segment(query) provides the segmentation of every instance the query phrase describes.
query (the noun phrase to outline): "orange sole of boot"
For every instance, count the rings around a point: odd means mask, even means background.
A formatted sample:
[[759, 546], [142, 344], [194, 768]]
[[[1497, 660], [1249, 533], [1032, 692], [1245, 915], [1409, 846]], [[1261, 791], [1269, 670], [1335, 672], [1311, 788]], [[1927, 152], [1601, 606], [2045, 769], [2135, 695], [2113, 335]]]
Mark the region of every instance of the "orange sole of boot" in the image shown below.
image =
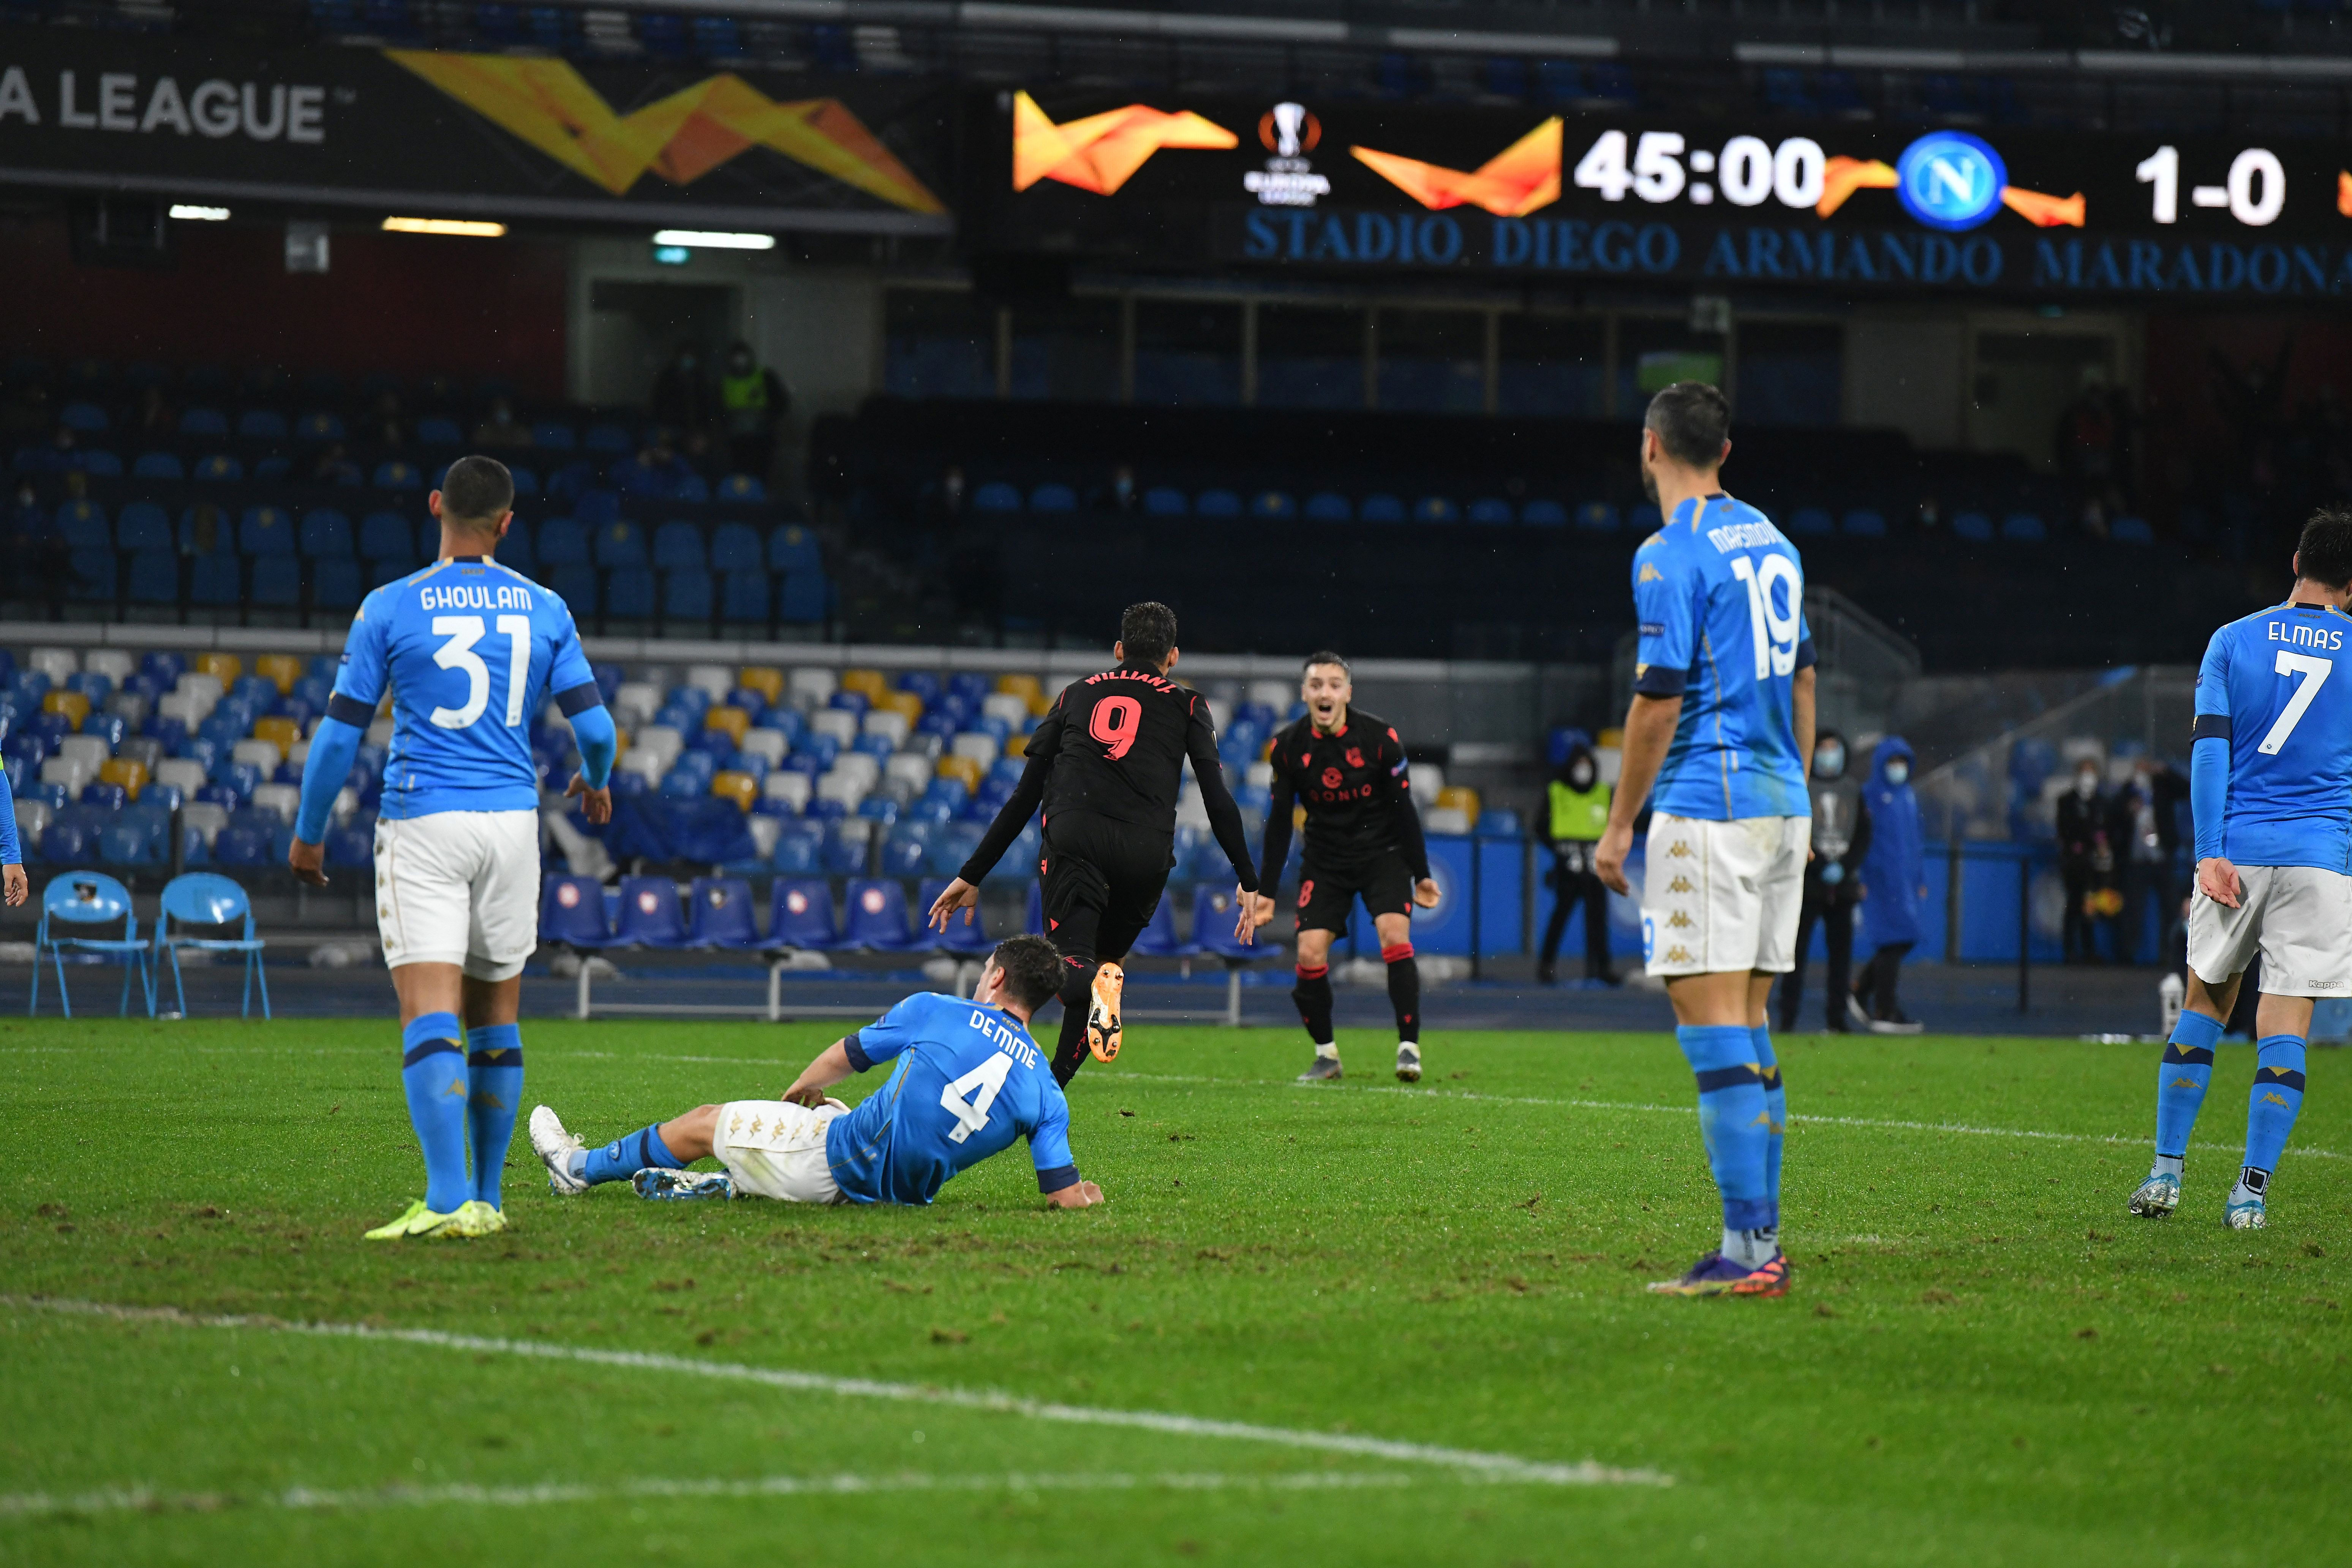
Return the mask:
[[1113, 962], [1101, 964], [1091, 986], [1091, 997], [1086, 1037], [1091, 1053], [1097, 1061], [1109, 1062], [1118, 1055], [1121, 1043], [1120, 1009], [1124, 978], [1123, 967]]

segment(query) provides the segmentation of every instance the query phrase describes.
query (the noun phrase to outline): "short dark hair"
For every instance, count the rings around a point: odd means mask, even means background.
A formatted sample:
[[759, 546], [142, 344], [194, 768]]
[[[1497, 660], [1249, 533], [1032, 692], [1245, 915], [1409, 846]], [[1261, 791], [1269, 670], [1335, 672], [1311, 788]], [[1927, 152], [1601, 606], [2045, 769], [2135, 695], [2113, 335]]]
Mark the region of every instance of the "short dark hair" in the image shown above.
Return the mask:
[[2352, 584], [2352, 510], [2325, 507], [2315, 513], [2304, 526], [2297, 546], [2298, 575], [2336, 590]]
[[461, 458], [450, 466], [441, 484], [443, 516], [488, 526], [511, 509], [516, 492], [511, 474], [504, 464], [490, 457], [477, 455]]
[[1119, 637], [1127, 660], [1155, 665], [1167, 658], [1176, 647], [1177, 621], [1173, 612], [1161, 603], [1148, 601], [1129, 606], [1122, 614]]
[[1322, 649], [1308, 655], [1302, 667], [1301, 677], [1303, 680], [1307, 670], [1318, 665], [1332, 665], [1340, 668], [1352, 680], [1352, 669], [1348, 660], [1336, 651]]
[[1035, 1010], [1058, 993], [1066, 965], [1063, 956], [1049, 940], [1041, 935], [1024, 934], [1005, 939], [996, 945], [990, 961], [1003, 973], [1006, 990], [1024, 1009]]
[[1645, 427], [1657, 433], [1668, 455], [1687, 467], [1710, 469], [1718, 464], [1729, 426], [1729, 408], [1724, 395], [1711, 384], [1684, 380], [1671, 384], [1653, 396], [1644, 417]]

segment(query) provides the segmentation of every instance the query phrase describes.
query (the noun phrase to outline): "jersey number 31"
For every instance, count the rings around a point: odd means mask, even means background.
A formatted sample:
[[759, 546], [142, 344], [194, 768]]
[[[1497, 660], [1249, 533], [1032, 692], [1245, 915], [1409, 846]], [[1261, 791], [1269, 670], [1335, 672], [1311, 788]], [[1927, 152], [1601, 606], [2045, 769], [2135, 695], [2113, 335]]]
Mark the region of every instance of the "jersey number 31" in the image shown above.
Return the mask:
[[[436, 707], [428, 717], [436, 727], [463, 730], [477, 722], [487, 708], [490, 691], [490, 673], [482, 658], [471, 650], [485, 635], [485, 620], [479, 616], [440, 616], [432, 619], [432, 634], [448, 638], [434, 657], [440, 668], [462, 670], [468, 681], [467, 700], [458, 708]], [[519, 615], [498, 616], [495, 627], [510, 640], [505, 724], [512, 728], [521, 723], [530, 663], [531, 626], [529, 616]]]

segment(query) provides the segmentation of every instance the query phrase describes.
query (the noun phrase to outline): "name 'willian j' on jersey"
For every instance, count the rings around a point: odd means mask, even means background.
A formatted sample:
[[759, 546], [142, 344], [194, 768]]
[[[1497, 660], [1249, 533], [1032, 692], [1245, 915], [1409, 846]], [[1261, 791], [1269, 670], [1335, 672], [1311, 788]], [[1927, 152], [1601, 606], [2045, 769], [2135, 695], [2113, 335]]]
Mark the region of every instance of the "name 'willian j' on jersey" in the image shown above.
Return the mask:
[[2211, 637], [2198, 675], [2192, 744], [2215, 738], [2229, 746], [2229, 776], [2219, 836], [2198, 822], [2198, 856], [2220, 854], [2241, 865], [2352, 870], [2352, 673], [2346, 650], [2352, 618], [2334, 607], [2289, 603], [2223, 625]]
[[1683, 698], [1676, 730], [1651, 795], [1654, 811], [1705, 821], [1810, 815], [1810, 802], [1794, 731], [1793, 678], [1816, 661], [1803, 607], [1803, 573], [1800, 553], [1766, 515], [1721, 493], [1680, 504], [1663, 528], [1637, 547], [1633, 562], [1633, 595], [1639, 625], [1635, 691], [1650, 696]]
[[352, 624], [328, 714], [365, 730], [387, 690], [392, 695], [394, 728], [383, 777], [382, 816], [400, 820], [448, 811], [536, 810], [540, 785], [530, 742], [530, 723], [551, 691], [567, 717], [602, 702], [570, 611], [558, 595], [498, 563], [479, 557], [451, 557], [369, 593]]

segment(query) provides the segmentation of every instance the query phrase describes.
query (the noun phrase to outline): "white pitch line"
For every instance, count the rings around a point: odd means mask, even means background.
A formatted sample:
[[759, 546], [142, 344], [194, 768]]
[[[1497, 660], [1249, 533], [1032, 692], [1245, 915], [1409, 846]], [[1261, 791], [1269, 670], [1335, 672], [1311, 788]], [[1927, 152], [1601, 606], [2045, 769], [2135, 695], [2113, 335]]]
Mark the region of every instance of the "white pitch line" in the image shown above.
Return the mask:
[[1501, 1481], [1556, 1485], [1672, 1485], [1672, 1478], [1650, 1469], [1604, 1467], [1592, 1460], [1570, 1465], [1531, 1460], [1507, 1455], [1354, 1435], [1273, 1426], [1159, 1412], [1100, 1408], [1033, 1400], [1004, 1393], [837, 1376], [650, 1352], [616, 1351], [457, 1334], [434, 1330], [379, 1328], [357, 1323], [310, 1323], [245, 1315], [198, 1315], [170, 1308], [147, 1308], [39, 1297], [0, 1297], [0, 1306], [104, 1319], [424, 1345], [435, 1348], [676, 1373], [808, 1392], [1008, 1414], [1066, 1424], [1134, 1428], [1185, 1437], [1223, 1438], [1449, 1468]]
[[[1311, 1471], [1287, 1475], [1251, 1476], [1213, 1472], [934, 1474], [930, 1473], [774, 1475], [745, 1479], [636, 1479], [604, 1484], [553, 1481], [509, 1485], [467, 1483], [357, 1489], [295, 1488], [247, 1495], [224, 1492], [169, 1492], [144, 1486], [100, 1488], [67, 1494], [42, 1492], [0, 1494], [0, 1518], [112, 1513], [200, 1513], [256, 1505], [290, 1510], [350, 1510], [457, 1506], [520, 1508], [617, 1500], [747, 1499], [789, 1496], [861, 1496], [905, 1492], [1192, 1491], [1311, 1492], [1423, 1487], [1429, 1479], [1403, 1473]], [[1512, 1479], [1465, 1474], [1452, 1478], [1465, 1484], [1512, 1484]]]
[[[1299, 1083], [1292, 1079], [1227, 1079], [1211, 1076], [1130, 1072], [1119, 1075], [1121, 1079], [1196, 1084], [1229, 1088], [1276, 1088], [1317, 1094], [1349, 1092], [1479, 1103], [1598, 1110], [1696, 1116], [1695, 1106], [1575, 1099], [1492, 1095], [1473, 1091], [1369, 1084]], [[2083, 1134], [1958, 1123], [1790, 1113], [1789, 1122], [1858, 1129], [1933, 1132], [2053, 1142], [2137, 1146], [2148, 1143], [2146, 1136]], [[2330, 1160], [2352, 1159], [2352, 1154], [2291, 1143], [2287, 1152]], [[2213, 1149], [2239, 1148], [2239, 1144], [2206, 1142], [2194, 1146]]]

